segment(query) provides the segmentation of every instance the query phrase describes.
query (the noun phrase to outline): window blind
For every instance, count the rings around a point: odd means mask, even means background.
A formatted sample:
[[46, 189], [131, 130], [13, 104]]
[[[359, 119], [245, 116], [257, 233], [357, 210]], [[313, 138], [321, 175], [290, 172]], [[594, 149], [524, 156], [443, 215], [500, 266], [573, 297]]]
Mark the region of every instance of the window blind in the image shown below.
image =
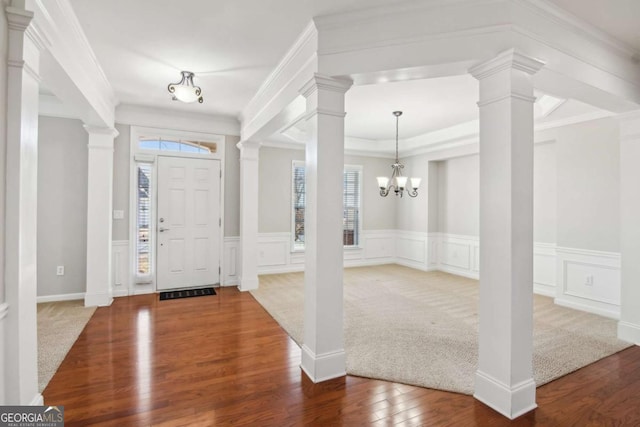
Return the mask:
[[[361, 170], [358, 168], [348, 168], [344, 170], [343, 181], [343, 242], [344, 246], [358, 246], [360, 234], [360, 188]], [[305, 240], [304, 236], [305, 186], [305, 166], [294, 164], [292, 180], [293, 194], [292, 207], [293, 205], [293, 219], [294, 249], [303, 249]]]
[[151, 168], [151, 164], [147, 163], [137, 163], [137, 207], [136, 253], [137, 275], [146, 275], [150, 274], [150, 254], [149, 247], [150, 243], [151, 205], [150, 189]]

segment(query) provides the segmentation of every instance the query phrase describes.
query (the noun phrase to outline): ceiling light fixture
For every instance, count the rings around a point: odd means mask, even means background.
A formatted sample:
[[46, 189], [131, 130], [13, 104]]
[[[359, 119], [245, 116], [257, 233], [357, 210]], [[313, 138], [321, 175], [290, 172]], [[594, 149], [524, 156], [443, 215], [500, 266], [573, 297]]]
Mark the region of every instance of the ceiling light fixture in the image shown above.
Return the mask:
[[191, 103], [197, 100], [199, 103], [203, 103], [203, 98], [201, 95], [202, 92], [200, 87], [194, 85], [193, 79], [195, 73], [187, 71], [182, 71], [182, 78], [180, 82], [176, 83], [172, 83], [168, 85], [168, 91], [173, 95], [172, 100], [179, 100], [186, 103]]
[[406, 188], [408, 178], [402, 175], [403, 164], [399, 162], [398, 149], [398, 126], [399, 118], [402, 114], [402, 111], [396, 111], [392, 113], [396, 118], [396, 154], [395, 163], [391, 165], [393, 170], [391, 178], [383, 177], [377, 177], [377, 180], [381, 196], [386, 197], [393, 188], [396, 195], [402, 197], [405, 190], [410, 197], [416, 197], [418, 194], [418, 190], [421, 180], [421, 178], [414, 177], [410, 178], [410, 188]]

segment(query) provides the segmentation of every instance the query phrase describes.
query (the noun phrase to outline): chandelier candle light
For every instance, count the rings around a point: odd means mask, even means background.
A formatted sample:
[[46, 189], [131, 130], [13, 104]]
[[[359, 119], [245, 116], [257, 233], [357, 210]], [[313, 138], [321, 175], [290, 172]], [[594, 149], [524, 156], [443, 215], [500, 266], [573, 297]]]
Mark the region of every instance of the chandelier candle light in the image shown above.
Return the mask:
[[201, 95], [202, 92], [200, 87], [194, 85], [193, 79], [195, 73], [187, 71], [181, 71], [182, 77], [181, 82], [168, 84], [168, 91], [173, 95], [172, 100], [179, 100], [186, 103], [191, 103], [197, 100], [199, 103], [203, 103], [203, 98]]
[[396, 195], [402, 197], [405, 190], [410, 197], [416, 197], [418, 194], [418, 189], [422, 178], [413, 177], [409, 179], [410, 183], [410, 188], [406, 187], [408, 178], [402, 175], [403, 164], [399, 162], [398, 149], [398, 126], [399, 118], [402, 114], [402, 111], [396, 111], [392, 113], [396, 118], [396, 154], [395, 163], [391, 165], [393, 171], [391, 177], [377, 177], [377, 180], [381, 196], [386, 197], [392, 189]]

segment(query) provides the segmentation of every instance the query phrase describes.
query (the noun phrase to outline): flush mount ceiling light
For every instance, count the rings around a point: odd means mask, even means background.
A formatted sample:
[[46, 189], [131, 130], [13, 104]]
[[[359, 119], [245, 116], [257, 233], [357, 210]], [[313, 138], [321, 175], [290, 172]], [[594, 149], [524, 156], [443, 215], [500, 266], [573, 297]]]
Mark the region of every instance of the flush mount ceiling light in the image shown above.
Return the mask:
[[187, 103], [191, 103], [197, 100], [199, 103], [203, 103], [203, 98], [201, 95], [202, 92], [200, 87], [194, 85], [193, 79], [194, 73], [187, 71], [181, 71], [182, 77], [180, 82], [176, 83], [172, 83], [168, 85], [168, 91], [173, 95], [172, 99], [181, 101]]
[[403, 164], [399, 162], [398, 149], [398, 126], [399, 118], [402, 114], [402, 111], [396, 111], [392, 113], [396, 118], [396, 154], [395, 163], [391, 165], [393, 170], [390, 178], [386, 177], [377, 177], [381, 197], [386, 197], [392, 189], [396, 195], [402, 197], [405, 190], [410, 197], [416, 197], [418, 194], [418, 190], [421, 180], [421, 178], [410, 177], [410, 188], [406, 188], [408, 178], [402, 175]]

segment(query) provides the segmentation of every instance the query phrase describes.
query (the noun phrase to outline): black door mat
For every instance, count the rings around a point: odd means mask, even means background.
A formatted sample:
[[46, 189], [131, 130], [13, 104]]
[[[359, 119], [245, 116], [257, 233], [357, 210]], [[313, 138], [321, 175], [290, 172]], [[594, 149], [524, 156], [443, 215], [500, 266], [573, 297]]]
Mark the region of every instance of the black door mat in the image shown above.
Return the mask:
[[200, 288], [194, 289], [180, 290], [160, 292], [160, 301], [167, 300], [185, 298], [213, 295], [217, 295], [213, 287], [208, 287], [206, 288]]

